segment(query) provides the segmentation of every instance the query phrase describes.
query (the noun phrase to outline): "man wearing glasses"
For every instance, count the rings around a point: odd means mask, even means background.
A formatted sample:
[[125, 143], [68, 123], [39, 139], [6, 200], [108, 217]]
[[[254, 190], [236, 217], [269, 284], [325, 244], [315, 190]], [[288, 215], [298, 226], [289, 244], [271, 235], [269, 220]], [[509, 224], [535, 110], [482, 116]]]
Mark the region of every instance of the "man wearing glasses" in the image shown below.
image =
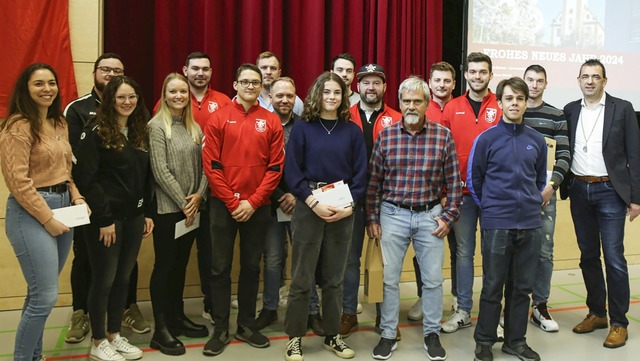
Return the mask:
[[281, 178], [284, 159], [284, 132], [278, 116], [260, 106], [257, 99], [262, 87], [262, 75], [259, 68], [252, 64], [243, 64], [238, 68], [233, 86], [238, 93], [230, 105], [213, 113], [204, 129], [203, 162], [212, 196], [210, 200], [210, 226], [212, 241], [211, 295], [212, 303], [211, 315], [215, 324], [212, 338], [204, 346], [203, 355], [214, 356], [221, 353], [230, 340], [228, 331], [230, 314], [231, 272], [236, 234], [240, 232], [240, 274], [238, 286], [238, 310], [236, 339], [244, 341], [257, 348], [270, 346], [269, 339], [258, 331], [255, 320], [256, 301], [259, 284], [260, 264], [265, 244], [266, 233], [270, 220], [270, 197], [278, 185]]
[[[95, 61], [93, 75], [95, 84], [91, 92], [73, 101], [65, 108], [64, 113], [67, 119], [69, 132], [69, 142], [75, 152], [84, 127], [91, 118], [95, 117], [97, 108], [100, 104], [103, 90], [113, 77], [124, 74], [124, 67], [121, 58], [115, 53], [104, 53]], [[73, 311], [71, 321], [65, 337], [65, 343], [78, 343], [83, 341], [90, 328], [87, 310], [87, 302], [89, 289], [91, 285], [91, 267], [86, 246], [82, 236], [83, 232], [75, 231], [73, 244], [74, 258], [72, 262], [71, 277], [72, 301]], [[145, 333], [150, 331], [150, 324], [143, 317], [136, 302], [138, 268], [136, 263], [131, 275], [131, 279], [127, 304], [123, 318], [123, 325], [129, 327], [136, 333]]]

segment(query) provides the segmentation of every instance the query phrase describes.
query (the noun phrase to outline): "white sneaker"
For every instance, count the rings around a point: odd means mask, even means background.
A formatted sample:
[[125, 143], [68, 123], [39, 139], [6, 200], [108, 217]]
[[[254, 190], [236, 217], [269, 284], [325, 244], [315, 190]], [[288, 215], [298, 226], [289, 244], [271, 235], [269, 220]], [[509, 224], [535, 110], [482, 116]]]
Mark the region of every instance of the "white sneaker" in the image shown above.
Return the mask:
[[458, 309], [455, 313], [451, 314], [448, 320], [441, 325], [442, 331], [446, 333], [452, 333], [456, 331], [460, 328], [465, 328], [471, 326], [470, 314], [464, 310]]
[[232, 298], [230, 306], [234, 309], [238, 309], [239, 305], [238, 307], [238, 301], [237, 297], [233, 298]]
[[413, 321], [418, 321], [422, 319], [423, 318], [422, 307], [422, 303], [421, 298], [418, 298], [416, 302], [414, 304], [409, 311], [407, 315], [408, 320]]
[[114, 347], [105, 339], [97, 346], [93, 343], [95, 342], [91, 342], [90, 359], [97, 361], [124, 361], [125, 359], [122, 355], [118, 353]]
[[363, 307], [361, 303], [359, 302], [358, 301], [356, 312], [357, 314], [361, 314], [363, 311]]
[[279, 290], [279, 299], [278, 306], [281, 308], [286, 308], [288, 305], [288, 300], [289, 290], [286, 286], [282, 286]]
[[126, 338], [118, 335], [114, 340], [110, 342], [111, 346], [123, 357], [127, 360], [136, 360], [142, 358], [143, 352], [139, 348], [135, 346], [130, 344]]
[[543, 331], [550, 332], [555, 332], [559, 330], [559, 326], [557, 322], [552, 318], [548, 311], [546, 303], [542, 303], [533, 306], [533, 310], [530, 318], [531, 322], [539, 326]]
[[453, 299], [451, 308], [452, 312], [456, 312], [458, 309], [458, 307], [457, 296], [453, 296]]

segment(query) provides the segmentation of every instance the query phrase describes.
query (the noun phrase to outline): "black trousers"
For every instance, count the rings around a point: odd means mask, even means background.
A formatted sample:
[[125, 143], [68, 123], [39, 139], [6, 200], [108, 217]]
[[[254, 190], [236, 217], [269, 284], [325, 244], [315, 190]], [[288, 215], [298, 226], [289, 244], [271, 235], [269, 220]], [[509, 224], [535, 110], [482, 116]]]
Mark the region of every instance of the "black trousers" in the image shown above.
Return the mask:
[[259, 284], [260, 264], [264, 249], [267, 229], [270, 221], [270, 205], [259, 207], [247, 222], [236, 222], [232, 217], [223, 202], [214, 197], [210, 201], [210, 223], [212, 243], [212, 259], [210, 297], [212, 301], [212, 316], [215, 322], [215, 330], [225, 332], [229, 327], [231, 284], [231, 271], [236, 234], [240, 233], [240, 273], [238, 287], [238, 309], [237, 324], [253, 329], [255, 321], [256, 303]]
[[171, 319], [176, 315], [183, 313], [183, 295], [186, 271], [190, 255], [190, 251], [195, 239], [197, 229], [178, 238], [174, 237], [176, 223], [186, 218], [182, 212], [155, 215], [153, 235], [155, 261], [150, 283], [150, 292], [154, 315], [157, 320], [159, 314], [164, 314], [167, 319]]
[[144, 231], [144, 214], [133, 217], [115, 221], [116, 235], [116, 242], [109, 247], [105, 246], [103, 242], [99, 240], [99, 226], [89, 224], [83, 229], [92, 268], [92, 279], [88, 297], [88, 305], [93, 339], [105, 339], [105, 313], [106, 315], [106, 329], [108, 333], [115, 333], [120, 331], [123, 312], [127, 302], [127, 295], [130, 282], [130, 276], [136, 263]]
[[[72, 295], [72, 307], [74, 311], [81, 310], [88, 312], [88, 308], [87, 304], [89, 292], [91, 285], [92, 273], [92, 269], [86, 242], [84, 236], [85, 225], [75, 229], [73, 245], [74, 257], [72, 262], [70, 280]], [[130, 279], [126, 307], [137, 302], [138, 264], [136, 262], [132, 271]]]

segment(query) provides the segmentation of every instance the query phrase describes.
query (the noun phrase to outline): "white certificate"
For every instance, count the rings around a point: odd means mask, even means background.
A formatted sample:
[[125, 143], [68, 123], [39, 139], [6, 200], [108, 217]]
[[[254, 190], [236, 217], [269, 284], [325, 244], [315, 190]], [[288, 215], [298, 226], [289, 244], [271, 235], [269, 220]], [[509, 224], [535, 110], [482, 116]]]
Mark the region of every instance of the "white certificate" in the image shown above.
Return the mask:
[[279, 206], [276, 210], [277, 220], [279, 222], [290, 222], [292, 218], [292, 216], [288, 214], [286, 214]]
[[349, 188], [348, 184], [346, 184], [341, 180], [314, 190], [312, 192], [314, 196], [320, 203], [324, 203], [336, 207], [340, 207], [345, 208], [349, 206], [353, 201]]
[[186, 219], [181, 221], [177, 222], [175, 226], [175, 232], [174, 239], [176, 239], [182, 236], [187, 233], [199, 228], [200, 224], [200, 212], [198, 212], [195, 217], [193, 222], [188, 228], [186, 225]]
[[82, 225], [89, 224], [90, 220], [86, 204], [80, 204], [61, 208], [53, 209], [53, 218], [70, 228]]

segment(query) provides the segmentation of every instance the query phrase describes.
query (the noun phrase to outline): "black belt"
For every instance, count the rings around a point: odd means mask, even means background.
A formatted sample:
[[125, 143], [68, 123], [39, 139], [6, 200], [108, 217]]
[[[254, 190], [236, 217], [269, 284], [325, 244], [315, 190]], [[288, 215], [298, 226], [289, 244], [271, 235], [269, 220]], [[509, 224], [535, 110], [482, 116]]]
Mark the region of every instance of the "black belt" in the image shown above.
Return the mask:
[[37, 191], [55, 193], [64, 193], [68, 191], [68, 182], [64, 182], [55, 185], [43, 187], [40, 187], [36, 188]]
[[412, 211], [417, 212], [423, 212], [431, 209], [440, 204], [440, 199], [436, 199], [432, 201], [430, 201], [427, 205], [417, 206], [409, 206], [409, 205], [390, 203], [398, 207]]

